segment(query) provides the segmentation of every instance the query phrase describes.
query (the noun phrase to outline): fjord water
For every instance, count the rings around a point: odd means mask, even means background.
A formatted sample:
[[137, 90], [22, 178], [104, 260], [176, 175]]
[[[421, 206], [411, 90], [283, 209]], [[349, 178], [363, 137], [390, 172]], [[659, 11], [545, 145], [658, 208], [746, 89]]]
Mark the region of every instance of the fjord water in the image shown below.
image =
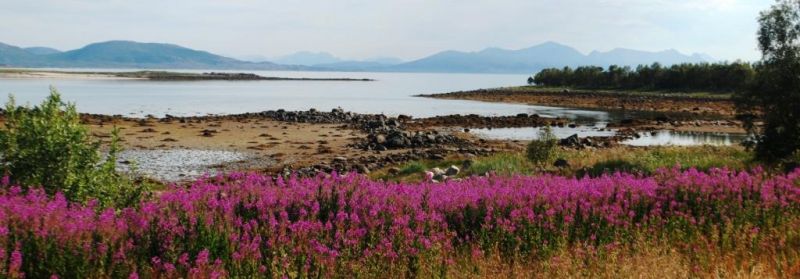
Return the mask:
[[[576, 133], [582, 136], [592, 135], [607, 122], [636, 116], [636, 113], [483, 102], [421, 98], [414, 95], [523, 85], [528, 77], [524, 75], [492, 74], [332, 72], [249, 71], [262, 76], [301, 78], [367, 78], [375, 81], [162, 81], [110, 79], [38, 78], [0, 78], [0, 96], [3, 102], [7, 101], [9, 94], [14, 94], [18, 104], [37, 104], [48, 95], [50, 86], [57, 88], [66, 101], [75, 102], [80, 112], [139, 117], [148, 115], [163, 116], [167, 114], [179, 116], [193, 116], [213, 114], [230, 114], [280, 109], [293, 110], [328, 110], [339, 107], [349, 111], [374, 114], [382, 113], [392, 116], [403, 114], [419, 117], [456, 114], [503, 115], [515, 115], [519, 113], [536, 114], [546, 117], [562, 117], [571, 119], [581, 125], [576, 128], [563, 128], [558, 130], [558, 136], [563, 137]], [[682, 135], [680, 141], [670, 141], [671, 133], [663, 132], [657, 140], [637, 142], [633, 144], [675, 144], [680, 145], [693, 144], [720, 143], [719, 137]], [[531, 139], [535, 137], [535, 130], [523, 128], [480, 131], [480, 135], [491, 138]], [[171, 70], [183, 72], [212, 72], [212, 70]], [[92, 71], [87, 68], [73, 71]], [[130, 68], [121, 71], [135, 71]], [[603, 135], [611, 133], [606, 130]]]
[[295, 72], [255, 72], [255, 74], [272, 77], [315, 78], [368, 78], [376, 81], [176, 81], [56, 79], [0, 79], [0, 93], [4, 99], [8, 93], [14, 94], [19, 103], [37, 103], [46, 96], [50, 85], [55, 86], [67, 100], [76, 102], [80, 112], [134, 116], [143, 116], [149, 114], [160, 116], [168, 114], [181, 116], [215, 114], [229, 114], [279, 109], [294, 110], [305, 110], [309, 109], [328, 110], [338, 107], [358, 113], [383, 113], [389, 115], [407, 114], [419, 117], [448, 114], [471, 114], [500, 115], [533, 112], [531, 108], [523, 105], [491, 104], [477, 102], [438, 100], [411, 97], [417, 94], [433, 93], [521, 85], [527, 78], [523, 75], [434, 74], [399, 73]]

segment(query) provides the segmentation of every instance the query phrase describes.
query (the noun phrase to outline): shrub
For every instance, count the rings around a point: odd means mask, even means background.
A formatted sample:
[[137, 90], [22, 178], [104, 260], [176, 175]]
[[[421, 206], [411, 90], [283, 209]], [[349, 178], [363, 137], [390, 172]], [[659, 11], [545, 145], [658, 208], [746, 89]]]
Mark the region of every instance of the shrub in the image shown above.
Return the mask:
[[527, 147], [526, 152], [526, 156], [531, 162], [539, 164], [546, 163], [552, 160], [556, 156], [558, 140], [552, 131], [550, 127], [542, 127], [539, 132], [539, 135], [537, 139], [530, 142]]
[[16, 184], [43, 188], [47, 194], [52, 195], [59, 192], [71, 201], [85, 201], [94, 198], [104, 205], [118, 204], [123, 206], [136, 203], [148, 191], [144, 185], [134, 185], [129, 178], [116, 174], [116, 156], [119, 150], [117, 130], [113, 132], [108, 156], [102, 161], [100, 154], [101, 143], [91, 139], [87, 129], [80, 122], [80, 117], [74, 105], [63, 102], [60, 95], [55, 89], [51, 88], [51, 93], [38, 107], [17, 107], [12, 95], [6, 105], [5, 118], [5, 129], [0, 131], [0, 148], [3, 172]]

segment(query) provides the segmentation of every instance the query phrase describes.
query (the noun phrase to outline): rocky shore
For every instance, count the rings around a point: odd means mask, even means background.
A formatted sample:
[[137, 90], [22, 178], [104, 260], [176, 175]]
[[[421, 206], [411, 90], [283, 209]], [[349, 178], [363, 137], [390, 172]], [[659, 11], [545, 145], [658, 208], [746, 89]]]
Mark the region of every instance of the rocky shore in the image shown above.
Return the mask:
[[415, 160], [442, 160], [446, 158], [470, 158], [510, 149], [504, 141], [483, 140], [462, 132], [454, 132], [441, 126], [446, 124], [466, 127], [493, 126], [545, 125], [557, 120], [534, 117], [491, 117], [453, 116], [415, 119], [409, 116], [390, 117], [385, 115], [351, 113], [338, 108], [327, 111], [311, 110], [303, 111], [274, 110], [239, 114], [184, 117], [169, 115], [162, 117], [131, 118], [120, 116], [85, 114], [81, 116], [83, 122], [89, 125], [94, 135], [108, 142], [112, 127], [119, 127], [126, 149], [159, 151], [166, 150], [217, 150], [237, 152], [247, 159], [235, 162], [226, 162], [215, 169], [230, 170], [229, 165], [235, 166], [241, 170], [252, 170], [273, 174], [282, 174], [288, 171], [303, 175], [313, 175], [320, 172], [346, 172], [353, 171], [365, 173]]
[[[502, 151], [519, 151], [524, 149], [525, 142], [510, 140], [486, 140], [469, 133], [469, 129], [486, 128], [506, 128], [551, 126], [558, 127], [575, 127], [568, 119], [541, 117], [537, 115], [520, 114], [511, 116], [450, 115], [425, 118], [415, 118], [403, 115], [392, 117], [380, 114], [358, 114], [338, 108], [327, 111], [314, 110], [298, 111], [275, 110], [238, 114], [183, 117], [170, 115], [162, 117], [131, 118], [120, 116], [82, 114], [82, 121], [90, 126], [93, 134], [104, 141], [108, 141], [112, 127], [120, 127], [125, 149], [161, 151], [166, 150], [198, 150], [234, 152], [247, 159], [226, 162], [204, 169], [231, 170], [231, 165], [240, 170], [251, 170], [278, 175], [295, 172], [300, 175], [313, 175], [323, 172], [351, 172], [367, 173], [417, 160], [440, 160], [456, 158], [466, 159]], [[637, 137], [643, 132], [656, 130], [667, 125], [674, 128], [716, 125], [722, 128], [734, 128], [739, 124], [732, 120], [704, 121], [693, 122], [656, 117], [652, 119], [627, 119], [617, 123], [609, 123], [608, 127], [617, 131], [613, 137], [579, 137], [577, 134], [560, 140], [560, 146], [571, 149], [610, 148], [625, 140]]]

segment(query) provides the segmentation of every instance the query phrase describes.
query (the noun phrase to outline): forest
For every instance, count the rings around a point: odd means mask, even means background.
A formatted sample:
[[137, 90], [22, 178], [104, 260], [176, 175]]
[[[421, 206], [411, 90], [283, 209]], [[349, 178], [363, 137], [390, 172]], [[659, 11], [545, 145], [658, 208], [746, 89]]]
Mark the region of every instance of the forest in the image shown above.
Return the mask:
[[742, 89], [755, 75], [758, 66], [738, 61], [731, 63], [726, 62], [720, 63], [678, 64], [670, 66], [663, 66], [657, 62], [651, 65], [639, 65], [635, 69], [628, 66], [622, 66], [612, 65], [605, 69], [597, 66], [583, 66], [575, 68], [568, 67], [544, 69], [527, 80], [529, 84], [552, 87], [566, 87], [592, 89], [608, 89], [631, 90], [696, 92], [728, 93]]

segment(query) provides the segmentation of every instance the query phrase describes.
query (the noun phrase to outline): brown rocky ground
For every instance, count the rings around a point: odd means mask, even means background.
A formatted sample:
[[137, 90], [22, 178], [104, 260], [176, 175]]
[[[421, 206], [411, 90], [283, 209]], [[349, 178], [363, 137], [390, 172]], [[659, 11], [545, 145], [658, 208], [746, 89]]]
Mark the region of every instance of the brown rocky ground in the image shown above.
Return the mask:
[[[82, 120], [90, 128], [92, 135], [106, 142], [110, 141], [112, 128], [118, 127], [124, 149], [145, 150], [173, 150], [177, 149], [230, 151], [246, 153], [251, 159], [247, 162], [237, 162], [234, 167], [239, 170], [252, 170], [270, 173], [298, 172], [303, 175], [313, 175], [319, 172], [343, 171], [355, 171], [363, 173], [413, 160], [440, 160], [450, 156], [467, 157], [484, 155], [514, 147], [504, 142], [481, 140], [464, 133], [448, 131], [418, 124], [419, 120], [412, 120], [408, 117], [392, 118], [381, 115], [362, 115], [336, 110], [329, 112], [310, 111], [292, 112], [280, 110], [264, 112], [222, 116], [146, 118], [142, 119], [100, 115], [83, 115]], [[502, 118], [494, 120], [490, 118], [481, 120], [484, 124], [500, 126], [507, 125], [518, 125], [520, 121], [535, 124], [542, 121], [527, 118], [513, 120]], [[465, 126], [472, 125], [473, 118], [455, 118]]]

